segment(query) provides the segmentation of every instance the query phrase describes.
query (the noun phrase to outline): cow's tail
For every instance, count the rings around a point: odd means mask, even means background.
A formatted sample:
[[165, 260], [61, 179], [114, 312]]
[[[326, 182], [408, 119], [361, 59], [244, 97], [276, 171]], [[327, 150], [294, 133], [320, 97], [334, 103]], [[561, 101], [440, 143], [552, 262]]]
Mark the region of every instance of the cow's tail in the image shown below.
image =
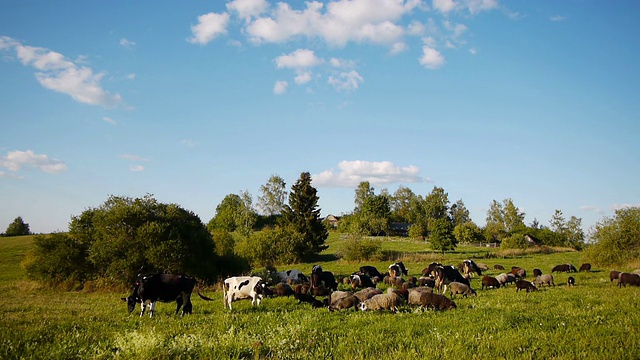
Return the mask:
[[201, 299], [208, 301], [212, 301], [214, 300], [201, 294], [200, 289], [199, 283], [197, 286], [197, 293]]

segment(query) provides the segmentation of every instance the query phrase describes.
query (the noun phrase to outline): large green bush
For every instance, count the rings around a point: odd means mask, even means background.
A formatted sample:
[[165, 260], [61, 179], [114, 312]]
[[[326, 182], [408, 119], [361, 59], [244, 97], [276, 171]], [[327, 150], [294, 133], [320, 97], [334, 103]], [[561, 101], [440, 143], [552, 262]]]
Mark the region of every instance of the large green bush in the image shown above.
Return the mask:
[[628, 262], [634, 261], [640, 258], [640, 207], [634, 207], [617, 210], [612, 218], [607, 217], [597, 223], [594, 228], [591, 239], [595, 244], [587, 248], [585, 256], [587, 260], [599, 265], [605, 266], [612, 265], [623, 265]]
[[186, 273], [208, 281], [214, 281], [217, 274], [216, 267], [218, 258], [215, 252], [215, 244], [205, 226], [195, 214], [174, 204], [161, 204], [151, 196], [147, 196], [135, 199], [112, 196], [99, 208], [87, 209], [80, 215], [72, 218], [69, 233], [65, 235], [59, 234], [39, 239], [25, 266], [30, 277], [45, 280], [67, 281], [71, 278], [82, 281], [95, 280], [109, 284], [130, 284], [140, 272], [163, 272]]

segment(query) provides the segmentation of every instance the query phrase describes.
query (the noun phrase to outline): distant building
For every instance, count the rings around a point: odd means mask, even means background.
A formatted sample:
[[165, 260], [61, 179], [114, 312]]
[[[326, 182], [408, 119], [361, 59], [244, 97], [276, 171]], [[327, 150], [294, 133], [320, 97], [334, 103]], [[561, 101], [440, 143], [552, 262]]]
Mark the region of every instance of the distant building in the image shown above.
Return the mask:
[[524, 237], [525, 237], [525, 241], [527, 241], [528, 246], [539, 246], [543, 245], [542, 241], [539, 239], [532, 236], [528, 234], [525, 234]]
[[337, 228], [340, 218], [341, 217], [333, 215], [329, 214], [325, 219], [326, 222], [330, 224], [333, 228]]

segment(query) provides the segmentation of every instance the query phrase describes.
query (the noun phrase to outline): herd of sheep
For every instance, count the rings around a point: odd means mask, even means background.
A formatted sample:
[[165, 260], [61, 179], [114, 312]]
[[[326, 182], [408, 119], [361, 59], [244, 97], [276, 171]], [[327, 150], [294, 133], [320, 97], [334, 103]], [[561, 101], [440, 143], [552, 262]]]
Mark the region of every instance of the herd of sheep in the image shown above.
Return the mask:
[[[482, 272], [489, 270], [489, 266], [470, 260], [466, 260], [457, 267], [433, 263], [423, 270], [420, 277], [408, 276], [408, 272], [403, 263], [399, 262], [390, 265], [388, 271], [381, 273], [373, 266], [363, 266], [356, 272], [341, 279], [334, 276], [331, 272], [323, 270], [320, 266], [314, 266], [310, 278], [296, 269], [272, 274], [269, 279], [272, 296], [293, 296], [301, 303], [307, 303], [316, 308], [328, 308], [329, 312], [351, 309], [387, 311], [396, 312], [401, 305], [413, 305], [422, 309], [447, 310], [457, 308], [454, 299], [456, 295], [469, 296], [477, 296], [476, 291], [471, 288], [470, 280], [474, 273], [481, 277], [482, 290], [495, 288], [506, 287], [510, 284], [515, 284], [516, 291], [537, 291], [540, 287], [556, 285], [552, 274], [543, 274], [540, 269], [533, 269], [534, 281], [526, 281], [526, 269], [515, 266], [508, 272], [502, 265], [495, 265], [493, 270], [506, 270], [495, 277], [486, 275], [482, 276]], [[634, 285], [640, 287], [640, 269], [632, 273], [611, 272], [610, 277], [611, 281], [618, 280], [618, 286]], [[578, 271], [572, 264], [562, 264], [554, 267], [551, 272], [564, 272], [591, 271], [591, 264], [582, 264]], [[567, 280], [567, 286], [575, 285], [575, 277], [569, 276]], [[388, 287], [385, 293], [377, 285], [382, 282]]]

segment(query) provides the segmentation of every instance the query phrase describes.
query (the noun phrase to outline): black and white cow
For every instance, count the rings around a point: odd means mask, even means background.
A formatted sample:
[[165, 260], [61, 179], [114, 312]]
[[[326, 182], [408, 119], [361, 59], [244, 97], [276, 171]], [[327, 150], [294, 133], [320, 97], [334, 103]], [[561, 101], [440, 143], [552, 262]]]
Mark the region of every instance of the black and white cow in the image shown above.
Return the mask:
[[266, 296], [272, 294], [272, 292], [262, 278], [257, 276], [241, 276], [237, 277], [231, 277], [224, 280], [223, 287], [223, 299], [225, 307], [228, 307], [232, 311], [232, 302], [237, 300], [248, 299], [252, 299], [252, 306], [259, 306], [262, 299]]
[[[446, 291], [446, 286], [452, 282], [459, 282], [469, 286], [470, 284], [469, 280], [462, 276], [459, 271], [455, 267], [450, 265], [444, 266], [437, 266], [433, 271], [435, 274], [435, 287], [441, 294]], [[445, 287], [443, 290], [443, 285], [445, 285]]]
[[368, 265], [364, 266], [361, 266], [359, 270], [360, 273], [368, 276], [371, 278], [377, 277], [380, 279], [384, 278], [384, 275], [378, 271], [376, 267]]
[[320, 265], [314, 265], [312, 269], [311, 279], [310, 286], [312, 290], [316, 287], [323, 285], [326, 289], [330, 289], [336, 292], [338, 284], [333, 273], [328, 271], [324, 271]]
[[479, 267], [473, 260], [469, 259], [463, 261], [462, 266], [463, 274], [471, 276], [471, 273], [477, 273], [481, 277], [482, 273]]
[[[153, 317], [157, 301], [164, 302], [172, 302], [177, 302], [176, 315], [182, 307], [181, 316], [192, 313], [191, 295], [197, 283], [196, 278], [188, 276], [173, 274], [148, 274], [144, 275], [139, 275], [136, 283], [132, 288], [131, 294], [126, 298], [121, 298], [125, 303], [127, 301], [129, 314], [135, 309], [136, 304], [140, 303], [141, 307], [141, 311], [140, 316], [143, 316], [147, 305], [149, 308], [150, 317]], [[198, 286], [197, 293], [203, 300], [211, 301], [212, 299], [201, 295]]]
[[295, 284], [304, 283], [309, 281], [308, 277], [299, 270], [289, 270], [278, 272], [275, 274], [278, 278], [278, 282], [282, 282], [291, 284]]
[[403, 275], [407, 276], [408, 274], [408, 270], [403, 263], [404, 262], [396, 262], [396, 263], [389, 265], [389, 275], [392, 277], [400, 277]]

